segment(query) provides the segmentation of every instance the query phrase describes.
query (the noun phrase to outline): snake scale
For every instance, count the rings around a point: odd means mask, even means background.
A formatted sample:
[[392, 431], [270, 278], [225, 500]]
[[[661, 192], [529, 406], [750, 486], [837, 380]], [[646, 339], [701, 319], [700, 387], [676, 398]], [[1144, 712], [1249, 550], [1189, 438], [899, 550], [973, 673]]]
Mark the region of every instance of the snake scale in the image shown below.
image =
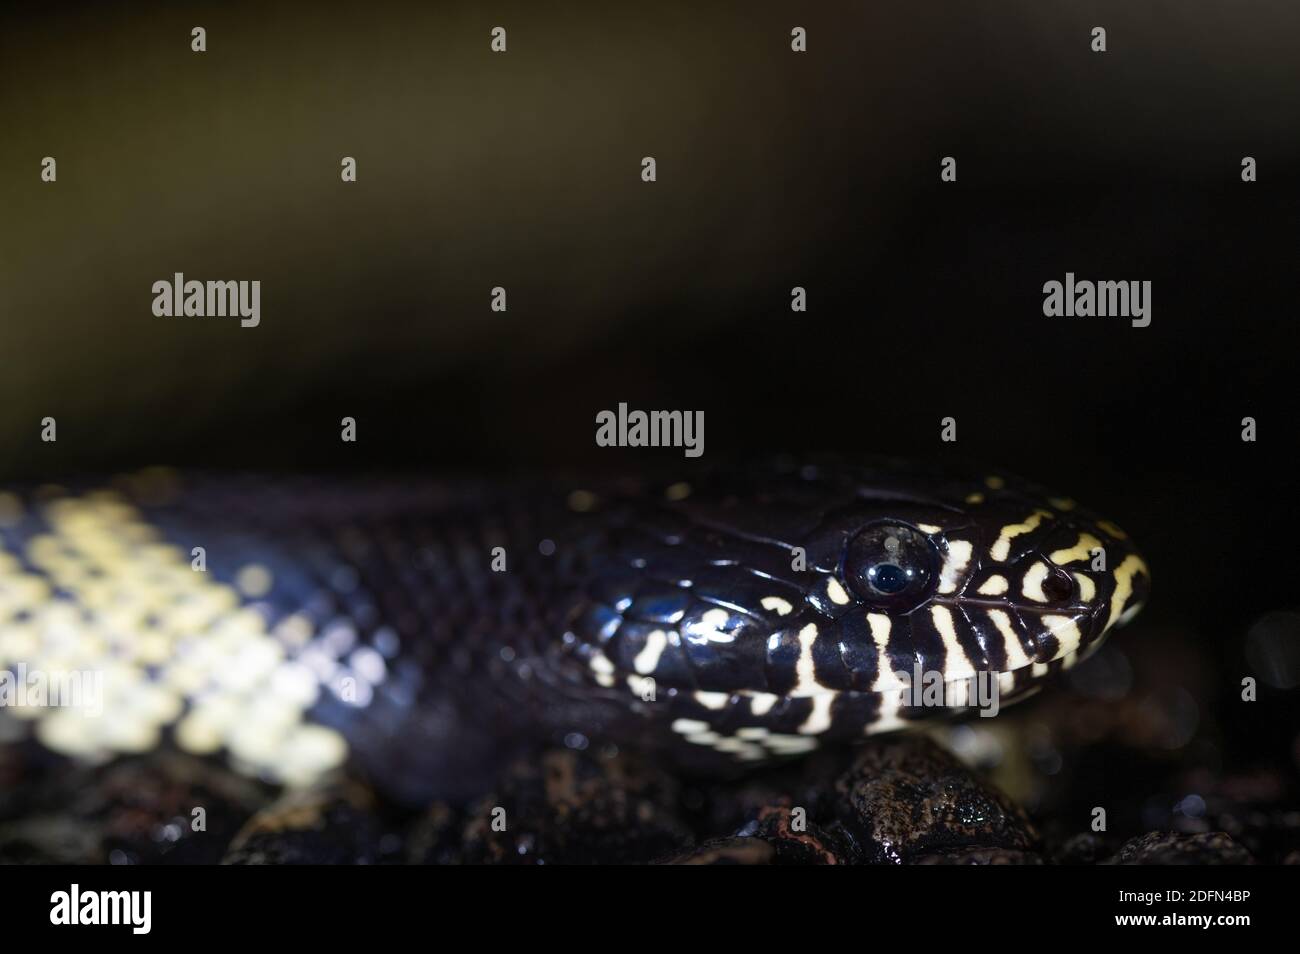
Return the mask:
[[[691, 771], [730, 772], [906, 725], [922, 717], [974, 705], [981, 674], [1005, 704], [1095, 651], [1109, 630], [1137, 612], [1149, 593], [1149, 570], [1122, 529], [1073, 503], [1003, 474], [972, 476], [891, 460], [834, 458], [694, 469], [688, 480], [627, 479], [444, 483], [414, 478], [275, 478], [150, 470], [98, 484], [39, 487], [0, 493], [0, 665], [12, 689], [35, 674], [95, 673], [97, 707], [11, 703], [0, 709], [0, 729], [32, 733], [44, 747], [76, 759], [99, 760], [167, 745], [226, 758], [240, 771], [289, 785], [306, 785], [349, 763], [399, 800], [473, 792], [509, 754], [538, 743], [647, 749]], [[947, 692], [939, 706], [914, 691], [930, 675]]]

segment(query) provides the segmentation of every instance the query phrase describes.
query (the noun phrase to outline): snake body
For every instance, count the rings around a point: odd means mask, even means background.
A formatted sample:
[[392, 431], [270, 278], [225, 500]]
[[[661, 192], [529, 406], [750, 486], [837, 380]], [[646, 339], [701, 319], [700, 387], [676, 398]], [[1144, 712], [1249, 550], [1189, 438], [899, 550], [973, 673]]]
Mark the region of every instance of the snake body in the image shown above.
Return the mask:
[[[1069, 501], [1003, 475], [964, 476], [894, 461], [781, 461], [696, 472], [688, 482], [642, 479], [584, 484], [553, 479], [497, 485], [401, 479], [336, 480], [144, 473], [104, 484], [0, 493], [0, 671], [102, 673], [99, 714], [68, 706], [10, 705], [0, 710], [0, 724], [33, 726], [37, 741], [72, 758], [101, 759], [171, 743], [201, 755], [224, 753], [240, 770], [286, 784], [309, 784], [350, 761], [399, 799], [474, 791], [511, 752], [536, 743], [646, 748], [696, 771], [732, 771], [974, 705], [980, 677], [1005, 705], [1096, 650], [1111, 627], [1129, 619], [1147, 598], [1149, 571], [1122, 529]], [[917, 693], [925, 684], [943, 689], [941, 705]]]

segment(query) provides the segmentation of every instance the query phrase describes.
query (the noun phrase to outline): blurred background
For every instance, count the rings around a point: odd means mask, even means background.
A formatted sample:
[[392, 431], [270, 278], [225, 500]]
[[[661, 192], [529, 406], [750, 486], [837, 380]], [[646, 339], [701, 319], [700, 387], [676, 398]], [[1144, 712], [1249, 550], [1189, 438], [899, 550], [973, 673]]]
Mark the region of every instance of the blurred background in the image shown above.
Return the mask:
[[[0, 479], [48, 480], [161, 463], [218, 469], [467, 471], [488, 476], [542, 468], [635, 468], [681, 461], [680, 451], [596, 448], [594, 414], [618, 405], [705, 411], [706, 455], [822, 449], [975, 460], [1046, 484], [1112, 517], [1143, 545], [1154, 575], [1154, 600], [1107, 658], [1119, 674], [1083, 683], [1027, 712], [1065, 739], [1065, 723], [1131, 709], [1143, 716], [1075, 740], [1076, 761], [1035, 765], [1040, 778], [1069, 778], [1069, 797], [1086, 806], [1128, 784], [1133, 828], [1236, 779], [1269, 776], [1269, 805], [1295, 807], [1300, 657], [1296, 588], [1296, 255], [1300, 198], [1300, 9], [1287, 2], [1025, 3], [731, 4], [466, 3], [293, 6], [243, 3], [9, 4], [0, 47]], [[262, 324], [153, 316], [151, 284], [179, 270], [191, 279], [260, 279]], [[1151, 280], [1153, 323], [1043, 317], [1041, 285], [1070, 271], [1082, 279]], [[1021, 795], [1051, 809], [1054, 790], [1025, 784]], [[790, 313], [791, 286], [807, 287], [808, 312]], [[339, 442], [342, 416], [358, 419], [358, 443]], [[1260, 679], [1259, 702], [1239, 701], [1244, 676]], [[43, 416], [58, 419], [58, 444], [39, 441]], [[939, 442], [942, 417], [958, 419], [958, 443]], [[489, 51], [491, 27], [508, 30], [508, 53]], [[807, 28], [808, 53], [790, 52], [791, 27]], [[41, 157], [57, 158], [58, 183], [40, 181]], [[341, 157], [357, 158], [358, 182], [340, 182]], [[508, 313], [488, 309], [495, 285], [508, 289]], [[958, 181], [940, 182], [941, 157], [957, 158]], [[1241, 182], [1241, 157], [1257, 159], [1259, 182]], [[641, 182], [641, 157], [656, 157], [658, 182]], [[1241, 442], [1242, 417], [1258, 419], [1258, 442]], [[1090, 51], [1092, 27], [1106, 27], [1108, 52]], [[192, 27], [207, 29], [207, 53], [190, 51]], [[1117, 750], [1155, 772], [1124, 774]], [[1162, 718], [1177, 731], [1143, 733]]]

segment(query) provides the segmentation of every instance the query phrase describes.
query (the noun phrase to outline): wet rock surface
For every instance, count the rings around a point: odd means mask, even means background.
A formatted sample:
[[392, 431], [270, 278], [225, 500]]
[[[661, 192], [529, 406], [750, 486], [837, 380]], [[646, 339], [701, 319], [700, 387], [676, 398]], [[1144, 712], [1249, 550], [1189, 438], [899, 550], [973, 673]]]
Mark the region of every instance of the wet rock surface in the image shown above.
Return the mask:
[[519, 762], [506, 774], [497, 790], [461, 810], [445, 804], [435, 805], [417, 825], [412, 841], [413, 861], [424, 863], [488, 863], [505, 864], [624, 863], [644, 861], [691, 845], [694, 833], [679, 813], [680, 785], [672, 776], [638, 760], [620, 756], [607, 759], [564, 750], [545, 752], [539, 760]]
[[856, 748], [823, 751], [730, 781], [685, 776], [630, 753], [562, 749], [542, 752], [506, 767], [484, 794], [466, 802], [437, 802], [419, 811], [396, 807], [355, 780], [339, 779], [319, 791], [287, 794], [237, 775], [221, 762], [161, 752], [96, 767], [77, 766], [24, 742], [0, 743], [0, 863], [165, 864], [169, 863], [546, 864], [641, 863], [729, 865], [1003, 865], [1300, 864], [1300, 737], [1287, 696], [1265, 696], [1259, 705], [1243, 705], [1236, 690], [1211, 707], [1215, 677], [1201, 657], [1185, 653], [1174, 635], [1164, 641], [1150, 636], [1123, 656], [1104, 654], [1042, 695], [993, 719], [938, 724], [921, 733], [871, 738]]
[[1118, 853], [1105, 863], [1128, 865], [1231, 865], [1249, 864], [1254, 861], [1249, 852], [1234, 842], [1231, 837], [1221, 832], [1190, 835], [1171, 832], [1152, 832], [1126, 842]]
[[[1009, 863], [1013, 859], [1036, 862], [1037, 834], [1022, 810], [933, 742], [918, 735], [871, 741], [857, 750], [831, 752], [732, 784], [684, 780], [650, 762], [626, 754], [609, 756], [558, 749], [517, 763], [501, 776], [495, 791], [464, 805], [436, 803], [413, 819], [395, 813], [359, 782], [339, 782], [321, 790], [275, 796], [266, 788], [231, 775], [215, 763], [173, 756], [134, 760], [86, 772], [72, 791], [60, 794], [52, 778], [45, 810], [0, 825], [0, 858], [8, 862], [149, 863], [192, 861], [250, 864], [339, 863], [544, 864], [673, 862], [695, 864]], [[196, 808], [204, 814], [204, 830], [193, 829]]]
[[918, 735], [872, 741], [858, 750], [827, 754], [773, 773], [764, 773], [732, 786], [684, 783], [650, 765], [625, 757], [608, 760], [571, 752], [550, 752], [543, 758], [540, 772], [524, 763], [508, 776], [500, 791], [460, 813], [445, 805], [435, 806], [421, 823], [414, 842], [418, 861], [484, 863], [660, 862], [680, 864], [778, 864], [1037, 863], [1037, 836], [1025, 813], [931, 741]]
[[279, 864], [380, 864], [400, 862], [402, 858], [402, 838], [385, 818], [371, 792], [356, 783], [330, 785], [323, 790], [287, 794], [257, 813], [242, 827], [221, 859], [223, 864], [242, 865]]
[[[724, 863], [777, 864], [1040, 863], [1037, 832], [1025, 814], [1010, 800], [930, 740], [920, 735], [871, 740], [856, 750], [820, 756], [808, 762], [796, 779], [757, 779], [741, 790], [739, 801], [744, 818], [730, 839], [706, 841], [698, 850], [672, 859], [676, 863]], [[745, 838], [766, 845], [766, 850], [746, 849]]]
[[928, 739], [887, 740], [861, 749], [849, 770], [837, 780], [838, 814], [862, 850], [862, 860], [872, 863], [907, 863], [920, 857], [982, 849], [1033, 850], [1040, 839], [1025, 813], [1006, 797]]
[[24, 790], [24, 810], [16, 816], [0, 816], [0, 863], [139, 864], [216, 863], [244, 821], [269, 800], [269, 789], [232, 773], [217, 764], [172, 753], [160, 753], [149, 758], [131, 759], [91, 769], [65, 765], [34, 767]]
[[1025, 852], [1012, 849], [965, 849], [953, 852], [922, 855], [914, 859], [913, 863], [920, 865], [1041, 865], [1045, 863], [1041, 855], [1033, 852]]

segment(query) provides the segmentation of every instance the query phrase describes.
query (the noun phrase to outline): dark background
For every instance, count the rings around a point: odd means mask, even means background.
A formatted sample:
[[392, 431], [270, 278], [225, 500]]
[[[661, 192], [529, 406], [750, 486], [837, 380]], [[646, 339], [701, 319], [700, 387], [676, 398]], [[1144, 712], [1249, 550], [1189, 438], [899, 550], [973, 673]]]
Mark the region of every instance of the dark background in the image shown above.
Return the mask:
[[[11, 7], [0, 46], [0, 476], [40, 480], [159, 463], [232, 469], [404, 469], [498, 474], [545, 467], [631, 469], [680, 460], [680, 451], [596, 448], [594, 413], [618, 405], [705, 411], [706, 459], [739, 452], [814, 449], [973, 459], [1070, 494], [1122, 524], [1147, 552], [1155, 595], [1132, 635], [1205, 650], [1219, 703], [1230, 704], [1247, 669], [1244, 634], [1265, 611], [1295, 608], [1296, 249], [1300, 223], [1300, 9], [1290, 2], [1012, 3], [631, 5], [563, 3], [385, 5], [101, 4]], [[152, 316], [150, 284], [177, 271], [198, 279], [261, 279], [262, 325]], [[1082, 279], [1152, 280], [1153, 323], [1043, 317], [1042, 285], [1069, 270]], [[1295, 695], [1269, 690], [1262, 705], [1224, 708], [1235, 758], [1293, 759]], [[489, 29], [508, 28], [509, 53], [489, 52]], [[341, 416], [359, 419], [359, 443], [339, 441]], [[508, 288], [508, 314], [488, 310], [491, 286]], [[809, 53], [789, 51], [791, 26], [808, 28]], [[58, 444], [39, 442], [42, 416], [58, 418]], [[359, 182], [339, 182], [342, 156], [358, 158]], [[957, 445], [939, 442], [941, 417], [958, 419]], [[957, 157], [958, 182], [940, 183], [940, 157]], [[794, 284], [808, 288], [808, 313], [788, 310]], [[640, 182], [640, 158], [657, 157], [659, 182]], [[44, 155], [58, 158], [58, 184], [39, 181]], [[189, 51], [193, 25], [207, 27], [208, 53]], [[1090, 51], [1090, 29], [1107, 28], [1109, 52]], [[1242, 417], [1258, 419], [1259, 442], [1240, 441]], [[1258, 160], [1259, 182], [1239, 180], [1244, 155]]]

